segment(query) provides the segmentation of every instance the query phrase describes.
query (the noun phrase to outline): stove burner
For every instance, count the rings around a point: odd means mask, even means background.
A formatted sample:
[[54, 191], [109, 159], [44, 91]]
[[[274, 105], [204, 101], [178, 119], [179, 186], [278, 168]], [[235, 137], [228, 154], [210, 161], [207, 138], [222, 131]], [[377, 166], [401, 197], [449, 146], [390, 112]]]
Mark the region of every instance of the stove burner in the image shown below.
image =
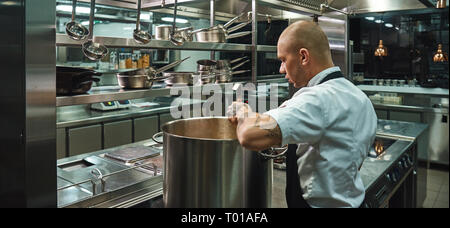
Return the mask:
[[369, 152], [369, 157], [376, 158], [377, 158], [383, 155], [385, 152], [396, 140], [386, 138], [376, 137], [376, 138]]

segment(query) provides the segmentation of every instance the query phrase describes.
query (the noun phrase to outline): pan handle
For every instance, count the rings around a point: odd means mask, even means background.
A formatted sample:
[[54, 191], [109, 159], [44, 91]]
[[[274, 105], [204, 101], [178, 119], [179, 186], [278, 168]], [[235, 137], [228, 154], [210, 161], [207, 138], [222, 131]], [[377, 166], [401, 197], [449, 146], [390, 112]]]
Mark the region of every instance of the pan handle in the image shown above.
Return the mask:
[[228, 31], [226, 32], [231, 33], [235, 31], [244, 27], [252, 22], [253, 21], [246, 21], [248, 22], [244, 22], [237, 25], [229, 29], [226, 30]]
[[235, 71], [231, 73], [232, 75], [245, 73], [250, 72], [252, 71], [250, 70], [242, 70], [238, 71]]
[[232, 34], [226, 36], [226, 39], [231, 39], [240, 37], [245, 36], [253, 33], [251, 32], [253, 31], [246, 31], [244, 32], [240, 32]]
[[235, 66], [232, 67], [231, 70], [234, 70], [240, 67], [249, 62], [250, 62], [250, 59], [248, 59], [240, 63]]
[[157, 138], [162, 136], [164, 133], [163, 132], [159, 132], [157, 133], [152, 136], [152, 140], [157, 143], [159, 144], [163, 144], [163, 142], [162, 141], [158, 141]]
[[225, 24], [222, 26], [226, 29], [227, 28], [237, 20], [245, 14], [243, 13], [241, 13], [241, 14], [235, 17], [229, 21]]
[[272, 147], [267, 150], [263, 151], [259, 151], [258, 153], [262, 156], [267, 159], [275, 159], [284, 156], [288, 150], [288, 145], [286, 145], [280, 148], [274, 148]]
[[184, 61], [190, 58], [191, 57], [186, 57], [185, 59], [179, 60], [177, 61], [162, 67], [156, 70], [154, 73], [155, 76], [160, 73], [170, 69], [178, 65]]

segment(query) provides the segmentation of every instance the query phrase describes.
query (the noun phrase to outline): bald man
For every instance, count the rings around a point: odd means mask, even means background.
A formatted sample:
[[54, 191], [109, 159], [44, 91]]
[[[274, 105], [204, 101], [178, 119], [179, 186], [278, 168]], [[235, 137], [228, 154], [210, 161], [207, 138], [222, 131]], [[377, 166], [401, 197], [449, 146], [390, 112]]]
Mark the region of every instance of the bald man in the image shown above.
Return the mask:
[[263, 114], [255, 113], [247, 105], [237, 102], [233, 103], [228, 109], [230, 115], [229, 120], [236, 125], [238, 139], [242, 146], [250, 150], [259, 151], [283, 145], [289, 145], [286, 158], [286, 198], [288, 207], [298, 207], [302, 208], [317, 207], [359, 207], [363, 202], [365, 195], [365, 188], [359, 173], [363, 161], [367, 157], [375, 136], [377, 124], [377, 118], [372, 104], [366, 95], [343, 76], [339, 67], [334, 66], [327, 37], [320, 27], [314, 22], [301, 21], [291, 24], [281, 35], [277, 44], [278, 57], [281, 61], [280, 72], [297, 88], [301, 88], [290, 99], [282, 104], [279, 108], [271, 110]]

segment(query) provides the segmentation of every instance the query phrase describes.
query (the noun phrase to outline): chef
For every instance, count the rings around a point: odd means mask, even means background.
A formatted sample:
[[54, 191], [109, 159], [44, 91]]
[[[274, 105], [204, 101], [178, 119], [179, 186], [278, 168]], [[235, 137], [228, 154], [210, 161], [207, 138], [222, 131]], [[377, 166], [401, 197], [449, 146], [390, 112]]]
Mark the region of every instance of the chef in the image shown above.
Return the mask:
[[280, 36], [277, 47], [277, 54], [281, 62], [280, 71], [298, 90], [291, 99], [283, 103], [279, 108], [271, 110], [263, 114], [253, 112], [249, 106], [240, 102], [234, 102], [228, 109], [227, 113], [231, 122], [237, 125], [237, 137], [242, 146], [250, 150], [258, 151], [289, 144], [289, 149], [287, 153], [286, 188], [286, 198], [288, 207], [305, 208], [314, 207], [360, 207], [365, 197], [365, 189], [359, 171], [375, 138], [377, 123], [377, 118], [371, 102], [365, 94], [343, 76], [339, 67], [334, 66], [332, 59], [328, 40], [324, 32], [316, 23], [307, 21], [300, 21], [290, 25]]

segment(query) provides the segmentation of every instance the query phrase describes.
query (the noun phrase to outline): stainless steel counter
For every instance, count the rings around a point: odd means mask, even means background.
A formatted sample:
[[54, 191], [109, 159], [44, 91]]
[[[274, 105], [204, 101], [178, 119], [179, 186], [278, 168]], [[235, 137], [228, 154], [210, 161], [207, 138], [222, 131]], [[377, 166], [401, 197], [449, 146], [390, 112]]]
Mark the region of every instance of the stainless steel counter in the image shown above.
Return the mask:
[[[129, 207], [148, 200], [162, 195], [162, 175], [156, 175], [131, 164], [125, 164], [105, 157], [104, 154], [120, 149], [127, 148], [133, 146], [151, 146], [156, 144], [151, 140], [148, 140], [131, 144], [67, 158], [57, 160], [58, 192], [58, 207]], [[154, 147], [156, 158], [162, 156], [160, 148]], [[96, 172], [92, 173], [96, 169], [102, 173]]]
[[437, 96], [443, 96], [448, 98], [449, 96], [449, 89], [435, 88], [412, 87], [402, 86], [404, 87], [396, 86], [384, 86], [364, 85], [358, 85], [357, 87], [366, 92], [387, 92], [396, 93], [415, 94], [419, 94]]
[[[110, 111], [100, 111], [92, 110], [88, 108], [74, 108], [68, 111], [57, 112], [57, 128], [61, 128], [85, 125], [103, 122], [109, 121], [107, 122], [123, 119], [130, 118], [134, 118], [143, 116], [147, 116], [160, 113], [166, 113], [170, 112], [171, 107], [175, 107], [168, 104], [163, 103], [159, 103], [148, 107], [131, 107], [127, 109], [118, 110]], [[196, 100], [189, 100], [185, 103], [191, 105], [201, 103], [204, 101]]]
[[[107, 185], [105, 192], [93, 196], [92, 184], [88, 182], [80, 186], [74, 186], [58, 191], [58, 207], [128, 207], [144, 201], [154, 199], [162, 196], [162, 185], [163, 181], [162, 176], [152, 176], [138, 170], [130, 170], [132, 172], [113, 181], [115, 185]], [[406, 151], [422, 133], [427, 128], [426, 124], [413, 123], [396, 121], [379, 120], [377, 132], [377, 136], [386, 137], [393, 137], [399, 139], [388, 148], [385, 154], [378, 158], [366, 158], [361, 169], [361, 174], [365, 188], [370, 188], [374, 181], [382, 175], [386, 169]], [[66, 187], [90, 177], [90, 173], [82, 172], [77, 176], [71, 176], [68, 172], [60, 169], [65, 168], [65, 164], [73, 164], [84, 160], [91, 164], [88, 170], [98, 167], [105, 171], [104, 176], [108, 173], [115, 172], [129, 168], [122, 164], [113, 162], [105, 159], [103, 155], [108, 152], [121, 148], [140, 145], [149, 146], [156, 144], [150, 140], [144, 141], [109, 149], [87, 154], [76, 156], [58, 160], [58, 188]], [[279, 178], [273, 178], [273, 200], [278, 201], [272, 203], [273, 207], [285, 207], [284, 191], [285, 185], [284, 171], [279, 170], [275, 170], [274, 174]]]

